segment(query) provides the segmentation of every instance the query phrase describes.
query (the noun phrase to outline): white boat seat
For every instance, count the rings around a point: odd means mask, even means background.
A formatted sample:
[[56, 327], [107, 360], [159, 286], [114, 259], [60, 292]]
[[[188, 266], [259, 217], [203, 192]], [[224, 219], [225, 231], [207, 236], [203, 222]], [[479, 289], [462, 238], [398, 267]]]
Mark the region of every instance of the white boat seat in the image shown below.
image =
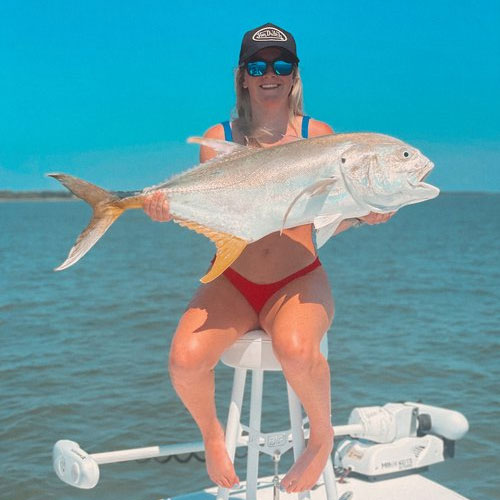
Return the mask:
[[[276, 457], [277, 451], [280, 456], [293, 446], [295, 461], [305, 448], [305, 442], [301, 403], [291, 386], [287, 382], [288, 401], [291, 429], [268, 433], [261, 433], [261, 415], [264, 371], [282, 371], [281, 366], [273, 351], [271, 337], [262, 330], [253, 330], [242, 336], [222, 354], [221, 361], [235, 370], [231, 399], [226, 428], [226, 445], [230, 459], [234, 461], [236, 447], [243, 438], [243, 432], [247, 432], [248, 448], [246, 479], [246, 500], [257, 500], [257, 488], [260, 452]], [[322, 475], [327, 500], [338, 500], [332, 461], [329, 457]], [[252, 372], [252, 380], [249, 425], [245, 427], [241, 422], [241, 413], [247, 370]], [[229, 496], [229, 489], [218, 487], [217, 500], [227, 500]], [[326, 359], [328, 356], [328, 341], [325, 333], [321, 342], [320, 349]], [[310, 491], [297, 494], [299, 500], [310, 499]]]
[[[221, 357], [221, 361], [228, 366], [235, 368], [241, 368], [253, 370], [258, 369], [270, 371], [282, 371], [281, 366], [274, 353], [272, 347], [272, 342], [270, 336], [262, 330], [254, 330], [248, 332], [239, 339], [224, 352]], [[328, 338], [326, 334], [322, 338], [320, 349], [325, 358], [328, 358]]]

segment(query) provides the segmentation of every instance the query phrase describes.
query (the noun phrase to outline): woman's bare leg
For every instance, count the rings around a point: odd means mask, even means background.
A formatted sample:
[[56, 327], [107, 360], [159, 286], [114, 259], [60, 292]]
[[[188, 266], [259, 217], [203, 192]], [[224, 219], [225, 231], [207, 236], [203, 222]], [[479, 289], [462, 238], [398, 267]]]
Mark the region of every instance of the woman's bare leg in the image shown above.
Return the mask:
[[239, 482], [225, 445], [224, 431], [217, 417], [215, 404], [214, 369], [222, 353], [226, 349], [243, 334], [258, 326], [258, 319], [256, 314], [246, 301], [222, 275], [216, 280], [200, 287], [180, 320], [172, 342], [169, 359], [169, 371], [174, 388], [200, 429], [204, 441], [207, 471], [210, 478], [217, 484], [224, 487], [230, 487]]
[[289, 492], [297, 492], [310, 489], [317, 481], [324, 468], [333, 446], [333, 431], [331, 423], [330, 382], [330, 371], [327, 361], [320, 351], [320, 342], [330, 325], [333, 317], [333, 301], [324, 269], [320, 268], [289, 284], [271, 299], [261, 313], [261, 323], [272, 338], [274, 350], [282, 366], [284, 375], [298, 396], [309, 418], [310, 434], [307, 447], [280, 483]]

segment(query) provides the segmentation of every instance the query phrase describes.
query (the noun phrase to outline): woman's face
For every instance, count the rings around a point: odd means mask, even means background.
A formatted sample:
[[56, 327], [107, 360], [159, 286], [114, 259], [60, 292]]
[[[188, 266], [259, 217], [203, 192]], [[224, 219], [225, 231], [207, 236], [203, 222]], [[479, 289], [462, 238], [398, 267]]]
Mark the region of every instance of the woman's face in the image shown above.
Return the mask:
[[[243, 86], [248, 89], [251, 102], [260, 103], [265, 105], [274, 104], [278, 104], [283, 101], [287, 101], [293, 84], [293, 73], [287, 76], [280, 75], [276, 75], [271, 65], [268, 65], [265, 74], [259, 77], [251, 77], [246, 70], [243, 82]], [[280, 59], [289, 60], [290, 58], [285, 55], [282, 50], [276, 47], [270, 47], [261, 50], [252, 57], [252, 60], [262, 60], [270, 62]]]

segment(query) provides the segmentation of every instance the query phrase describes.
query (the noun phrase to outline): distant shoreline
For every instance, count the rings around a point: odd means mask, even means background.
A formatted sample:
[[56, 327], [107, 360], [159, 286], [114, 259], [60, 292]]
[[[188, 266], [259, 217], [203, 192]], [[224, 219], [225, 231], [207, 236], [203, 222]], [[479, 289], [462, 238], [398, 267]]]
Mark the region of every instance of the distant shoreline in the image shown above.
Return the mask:
[[73, 201], [79, 199], [67, 191], [51, 191], [47, 190], [37, 191], [22, 191], [0, 190], [0, 202], [23, 201]]

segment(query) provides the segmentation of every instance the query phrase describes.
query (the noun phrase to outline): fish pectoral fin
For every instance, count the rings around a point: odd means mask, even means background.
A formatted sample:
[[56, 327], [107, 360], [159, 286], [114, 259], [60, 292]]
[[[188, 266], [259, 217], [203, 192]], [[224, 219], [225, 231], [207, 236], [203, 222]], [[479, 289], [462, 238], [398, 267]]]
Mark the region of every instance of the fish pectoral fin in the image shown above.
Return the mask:
[[314, 226], [314, 228], [318, 230], [333, 223], [338, 221], [342, 217], [340, 213], [334, 213], [336, 214], [324, 215], [320, 215], [314, 218], [313, 222]]
[[294, 199], [289, 206], [283, 218], [282, 227], [281, 232], [285, 227], [286, 221], [291, 211], [294, 206], [303, 196], [308, 194], [310, 197], [315, 196], [322, 194], [327, 194], [329, 190], [333, 185], [337, 183], [338, 179], [337, 177], [332, 177], [334, 178], [323, 179], [312, 184], [301, 191]]
[[217, 156], [222, 155], [229, 154], [238, 151], [247, 150], [247, 147], [236, 143], [223, 140], [219, 139], [215, 139], [203, 137], [189, 137], [187, 140], [188, 143], [194, 143], [202, 145], [210, 148], [216, 151]]
[[328, 240], [334, 233], [343, 218], [342, 214], [336, 213], [338, 214], [326, 215], [327, 216], [320, 215], [314, 219], [314, 226], [316, 230], [316, 242], [317, 248], [321, 248]]
[[230, 234], [216, 231], [192, 221], [174, 217], [175, 222], [207, 237], [216, 245], [216, 256], [210, 271], [199, 280], [203, 283], [207, 283], [215, 279], [223, 273], [238, 257], [247, 245], [247, 241]]

